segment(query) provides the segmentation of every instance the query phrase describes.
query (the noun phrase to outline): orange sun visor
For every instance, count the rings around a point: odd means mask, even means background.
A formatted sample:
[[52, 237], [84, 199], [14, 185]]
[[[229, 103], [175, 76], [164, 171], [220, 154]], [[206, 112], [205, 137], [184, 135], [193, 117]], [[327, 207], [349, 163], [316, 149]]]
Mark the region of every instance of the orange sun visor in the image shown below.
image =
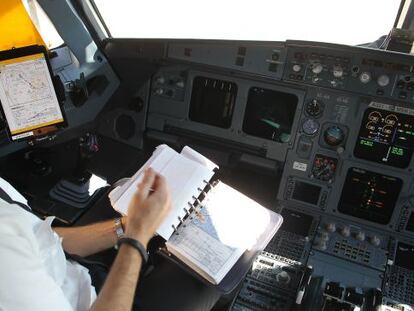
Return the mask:
[[30, 17], [21, 0], [0, 0], [0, 51], [4, 50], [32, 45], [41, 45], [46, 46]]

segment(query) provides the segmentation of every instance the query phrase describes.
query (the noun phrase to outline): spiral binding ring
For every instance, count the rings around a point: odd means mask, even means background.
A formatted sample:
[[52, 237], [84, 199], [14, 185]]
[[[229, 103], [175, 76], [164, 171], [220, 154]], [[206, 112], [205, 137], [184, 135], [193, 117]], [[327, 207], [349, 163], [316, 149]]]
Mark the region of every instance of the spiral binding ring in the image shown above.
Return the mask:
[[174, 233], [178, 235], [179, 234], [176, 226], [172, 224], [173, 225], [171, 225], [174, 231]]
[[207, 192], [202, 189], [199, 187], [197, 189], [204, 197], [207, 196]]
[[197, 205], [201, 205], [201, 201], [197, 198], [194, 196], [192, 196], [192, 197], [197, 204]]

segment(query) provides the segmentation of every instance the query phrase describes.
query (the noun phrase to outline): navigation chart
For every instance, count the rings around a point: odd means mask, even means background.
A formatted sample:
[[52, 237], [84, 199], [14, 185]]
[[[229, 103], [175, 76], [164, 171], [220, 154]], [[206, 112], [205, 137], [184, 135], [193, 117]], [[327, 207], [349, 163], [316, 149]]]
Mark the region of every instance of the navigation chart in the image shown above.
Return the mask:
[[28, 132], [34, 129], [58, 123], [63, 122], [63, 118], [46, 61], [42, 53], [20, 57], [8, 60], [0, 61], [0, 100], [12, 135]]

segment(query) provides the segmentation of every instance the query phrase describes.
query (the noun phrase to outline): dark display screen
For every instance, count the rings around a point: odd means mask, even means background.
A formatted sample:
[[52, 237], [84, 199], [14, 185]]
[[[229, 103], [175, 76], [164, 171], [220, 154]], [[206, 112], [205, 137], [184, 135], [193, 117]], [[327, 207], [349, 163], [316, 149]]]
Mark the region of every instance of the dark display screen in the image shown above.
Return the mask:
[[226, 81], [204, 77], [195, 77], [193, 81], [193, 85], [191, 99], [189, 115], [190, 120], [223, 128], [229, 128], [231, 124], [237, 92], [237, 85], [233, 82]]
[[298, 97], [296, 95], [273, 90], [265, 89], [257, 87], [253, 87], [249, 91], [243, 126], [243, 131], [247, 134], [266, 139], [283, 143], [290, 142], [291, 130], [295, 114], [298, 101]]
[[280, 229], [281, 230], [297, 234], [304, 237], [308, 236], [313, 220], [313, 217], [309, 215], [287, 209], [283, 209], [281, 212], [282, 218], [283, 216], [283, 221], [282, 225]]
[[317, 205], [319, 198], [320, 193], [321, 191], [321, 187], [307, 183], [298, 181], [296, 181], [292, 196], [292, 199], [315, 205]]
[[405, 243], [399, 242], [398, 243], [395, 259], [395, 265], [411, 270], [414, 270], [414, 246]]
[[363, 219], [382, 224], [388, 224], [390, 220], [402, 187], [402, 180], [397, 178], [380, 174], [357, 168], [349, 168], [342, 192], [338, 208], [340, 212]]
[[354, 152], [354, 155], [359, 158], [369, 160], [374, 162], [381, 163], [394, 167], [405, 168], [409, 165], [414, 147], [414, 116], [374, 108], [370, 108], [365, 111]]

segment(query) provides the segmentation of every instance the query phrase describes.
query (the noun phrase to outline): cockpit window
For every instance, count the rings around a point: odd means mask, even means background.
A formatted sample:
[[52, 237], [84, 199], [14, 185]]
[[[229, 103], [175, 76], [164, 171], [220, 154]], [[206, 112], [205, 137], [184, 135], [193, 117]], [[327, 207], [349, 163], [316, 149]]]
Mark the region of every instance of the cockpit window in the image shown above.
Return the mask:
[[54, 26], [48, 17], [43, 10], [39, 5], [36, 0], [23, 0], [23, 4], [24, 4], [33, 22], [41, 36], [46, 45], [47, 49], [52, 49], [57, 47], [65, 43], [56, 30]]
[[132, 0], [113, 1], [105, 0], [93, 0], [113, 38], [163, 38], [214, 39], [280, 41], [291, 39], [327, 42], [354, 45], [362, 44], [375, 41], [380, 37], [389, 33], [395, 21], [402, 0], [389, 0], [385, 1], [371, 0], [322, 0], [304, 1], [300, 0], [280, 1], [257, 0], [253, 1], [227, 0], [192, 1], [182, 0], [171, 1], [163, 0], [140, 1]]

